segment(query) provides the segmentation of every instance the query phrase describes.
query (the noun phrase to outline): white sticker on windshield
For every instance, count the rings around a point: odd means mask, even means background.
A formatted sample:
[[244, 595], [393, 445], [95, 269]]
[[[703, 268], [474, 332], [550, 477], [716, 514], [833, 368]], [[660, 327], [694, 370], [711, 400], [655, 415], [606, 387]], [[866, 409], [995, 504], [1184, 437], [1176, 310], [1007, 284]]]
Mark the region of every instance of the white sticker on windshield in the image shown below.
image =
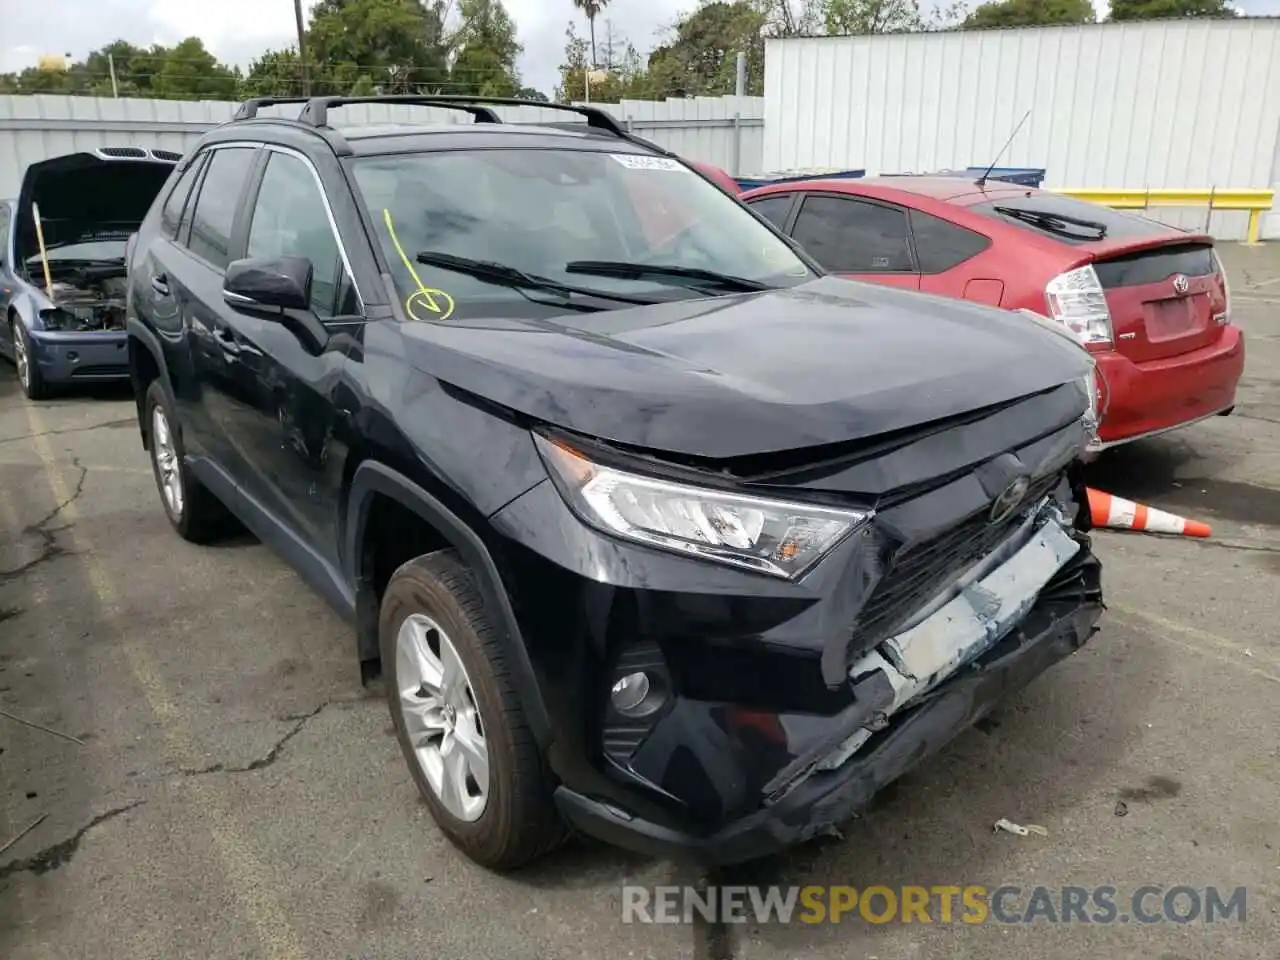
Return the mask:
[[679, 171], [687, 169], [675, 159], [645, 155], [624, 154], [622, 155], [609, 155], [621, 164], [631, 169], [672, 171]]

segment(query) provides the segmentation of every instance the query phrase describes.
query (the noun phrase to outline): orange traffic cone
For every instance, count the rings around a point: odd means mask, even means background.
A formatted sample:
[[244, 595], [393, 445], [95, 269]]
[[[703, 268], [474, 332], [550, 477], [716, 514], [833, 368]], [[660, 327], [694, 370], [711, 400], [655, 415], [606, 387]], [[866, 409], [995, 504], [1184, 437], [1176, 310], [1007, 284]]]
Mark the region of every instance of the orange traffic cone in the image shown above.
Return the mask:
[[1088, 496], [1093, 526], [1142, 532], [1200, 537], [1209, 537], [1211, 533], [1210, 525], [1175, 515], [1103, 492], [1089, 488]]

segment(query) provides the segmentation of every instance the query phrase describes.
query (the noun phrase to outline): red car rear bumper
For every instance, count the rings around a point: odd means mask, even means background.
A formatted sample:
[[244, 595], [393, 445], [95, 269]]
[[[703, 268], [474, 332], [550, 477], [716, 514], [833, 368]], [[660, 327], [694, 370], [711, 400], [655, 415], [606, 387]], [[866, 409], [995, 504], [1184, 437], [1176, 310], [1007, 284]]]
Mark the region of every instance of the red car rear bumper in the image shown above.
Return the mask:
[[1098, 434], [1104, 447], [1167, 431], [1225, 411], [1234, 405], [1237, 387], [1244, 368], [1245, 351], [1242, 331], [1237, 326], [1224, 326], [1222, 336], [1214, 345], [1176, 356], [1137, 364], [1113, 350], [1095, 355], [1099, 374], [1102, 379], [1100, 405], [1102, 421]]

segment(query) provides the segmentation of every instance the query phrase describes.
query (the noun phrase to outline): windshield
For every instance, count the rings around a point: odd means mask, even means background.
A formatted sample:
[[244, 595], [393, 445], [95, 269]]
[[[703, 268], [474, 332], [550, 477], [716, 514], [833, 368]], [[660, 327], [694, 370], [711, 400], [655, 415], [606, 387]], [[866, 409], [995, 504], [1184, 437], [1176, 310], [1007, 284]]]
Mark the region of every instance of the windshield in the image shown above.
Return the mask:
[[[116, 260], [124, 259], [127, 241], [123, 239], [109, 239], [105, 240], [71, 243], [46, 249], [49, 262]], [[26, 261], [29, 266], [38, 266], [40, 262], [40, 255], [36, 254]]]
[[[439, 254], [500, 264], [534, 277], [643, 300], [678, 299], [732, 292], [705, 277], [712, 273], [771, 287], [791, 286], [813, 275], [788, 245], [730, 197], [676, 160], [662, 157], [563, 150], [475, 150], [360, 158], [350, 164], [402, 299], [428, 308], [408, 311], [421, 319], [491, 315], [530, 296], [554, 305], [566, 295], [503, 284], [441, 265], [418, 261], [418, 254]], [[665, 276], [661, 270], [619, 270], [617, 263], [706, 271], [696, 278]], [[606, 274], [581, 272], [584, 261], [612, 263]], [[601, 308], [627, 307], [624, 301], [599, 301]]]

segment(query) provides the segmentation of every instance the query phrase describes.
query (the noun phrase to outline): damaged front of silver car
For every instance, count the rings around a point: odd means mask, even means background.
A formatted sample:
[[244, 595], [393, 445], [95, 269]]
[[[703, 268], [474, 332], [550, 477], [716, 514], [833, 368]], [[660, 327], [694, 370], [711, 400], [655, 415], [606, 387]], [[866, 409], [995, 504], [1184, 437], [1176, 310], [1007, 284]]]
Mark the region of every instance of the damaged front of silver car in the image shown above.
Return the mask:
[[20, 381], [29, 397], [39, 398], [51, 387], [74, 382], [128, 380], [128, 364], [125, 330], [126, 244], [169, 177], [180, 154], [136, 147], [106, 147], [35, 162], [26, 169], [20, 194], [9, 206], [11, 225], [2, 255], [8, 323], [0, 338], [0, 345], [14, 359]]

